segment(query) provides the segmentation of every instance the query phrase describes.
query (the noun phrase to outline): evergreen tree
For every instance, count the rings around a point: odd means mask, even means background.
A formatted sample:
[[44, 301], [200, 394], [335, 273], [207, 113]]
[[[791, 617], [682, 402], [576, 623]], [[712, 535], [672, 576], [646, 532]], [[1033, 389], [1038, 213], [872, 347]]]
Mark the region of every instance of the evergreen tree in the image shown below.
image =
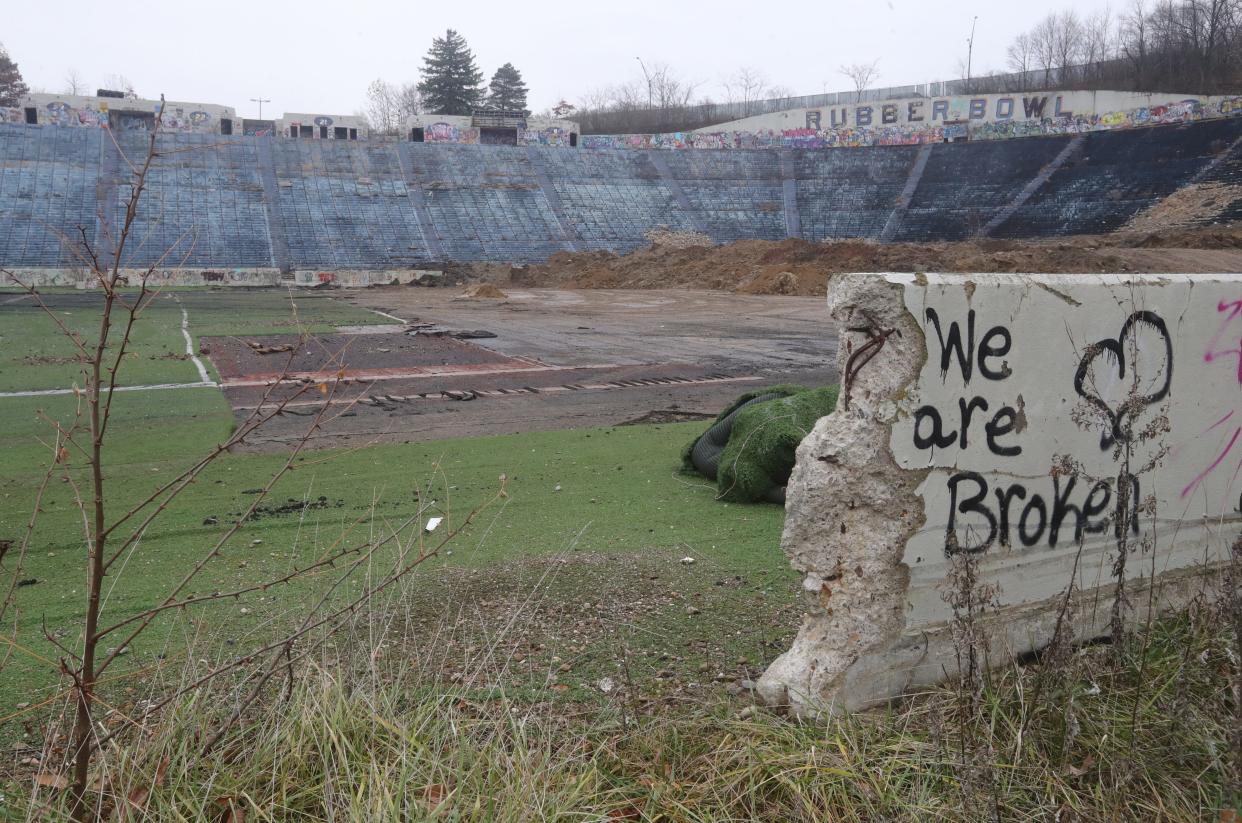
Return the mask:
[[523, 80], [520, 72], [510, 63], [506, 63], [496, 70], [490, 82], [487, 103], [490, 107], [510, 111], [520, 111], [525, 115], [529, 114], [527, 107], [527, 87]]
[[28, 87], [24, 81], [16, 63], [10, 57], [4, 47], [0, 44], [0, 106], [11, 107], [18, 106], [22, 97], [29, 93]]
[[424, 65], [421, 71], [422, 79], [418, 86], [426, 110], [433, 113], [456, 115], [468, 115], [480, 104], [483, 94], [480, 84], [483, 76], [476, 65], [474, 57], [463, 37], [453, 30], [448, 29], [444, 38], [434, 38], [432, 46], [424, 59]]

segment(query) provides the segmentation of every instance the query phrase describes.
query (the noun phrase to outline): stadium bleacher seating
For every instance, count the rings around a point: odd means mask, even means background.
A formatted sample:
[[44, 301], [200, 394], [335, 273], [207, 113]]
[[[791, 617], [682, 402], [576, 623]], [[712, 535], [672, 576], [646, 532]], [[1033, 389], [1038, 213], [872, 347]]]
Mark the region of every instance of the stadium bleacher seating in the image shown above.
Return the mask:
[[[401, 268], [456, 261], [538, 262], [561, 250], [627, 252], [645, 244], [651, 230], [704, 233], [716, 242], [798, 236], [811, 241], [842, 238], [924, 241], [953, 240], [982, 235], [1013, 238], [1109, 232], [1188, 183], [1242, 183], [1242, 117], [1087, 134], [948, 144], [857, 148], [654, 151], [303, 140], [187, 134], [162, 134], [144, 200], [122, 262], [134, 266], [329, 268]], [[101, 129], [0, 125], [0, 266], [71, 268], [78, 261], [69, 245], [83, 233], [105, 253], [129, 195], [130, 166], [145, 157], [146, 138], [138, 132], [111, 136]], [[1242, 216], [1242, 200], [1220, 217]]]

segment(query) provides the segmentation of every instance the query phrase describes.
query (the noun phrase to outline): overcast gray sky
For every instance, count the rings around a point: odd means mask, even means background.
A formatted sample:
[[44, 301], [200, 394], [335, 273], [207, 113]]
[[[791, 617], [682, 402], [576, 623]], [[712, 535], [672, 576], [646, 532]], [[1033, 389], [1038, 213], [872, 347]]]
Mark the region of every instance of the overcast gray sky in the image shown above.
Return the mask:
[[255, 116], [254, 97], [272, 98], [263, 113], [295, 112], [349, 114], [363, 108], [366, 85], [378, 76], [396, 83], [414, 81], [432, 38], [452, 26], [466, 37], [487, 79], [501, 63], [513, 62], [529, 84], [531, 109], [540, 110], [564, 97], [575, 103], [592, 88], [642, 77], [636, 56], [650, 65], [663, 62], [718, 101], [725, 98], [719, 82], [742, 65], [758, 69], [771, 81], [801, 95], [850, 88], [838, 66], [879, 59], [879, 87], [953, 78], [958, 60], [964, 58], [973, 15], [979, 15], [974, 61], [975, 71], [1004, 70], [1006, 44], [1049, 11], [1071, 6], [1084, 16], [1107, 6], [1107, 0], [1078, 0], [1066, 4], [1024, 0], [845, 0], [622, 2], [615, 0], [474, 0], [470, 2], [392, 2], [388, 0], [210, 0], [196, 3], [183, 0], [6, 0], [0, 37], [33, 89], [63, 93], [67, 71], [75, 68], [93, 89], [112, 73], [128, 76], [141, 96], [235, 106], [243, 116]]

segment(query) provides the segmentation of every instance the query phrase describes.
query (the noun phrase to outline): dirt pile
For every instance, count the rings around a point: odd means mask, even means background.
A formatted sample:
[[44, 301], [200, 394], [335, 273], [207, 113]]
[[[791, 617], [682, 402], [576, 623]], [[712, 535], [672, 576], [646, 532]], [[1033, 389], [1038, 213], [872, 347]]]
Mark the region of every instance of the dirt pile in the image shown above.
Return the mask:
[[654, 247], [684, 248], [703, 247], [709, 247], [714, 245], [710, 237], [704, 234], [693, 232], [677, 232], [664, 229], [654, 229], [645, 233], [646, 240]]
[[1172, 231], [1161, 231], [1139, 235], [1118, 234], [1107, 238], [1110, 245], [1137, 248], [1175, 248], [1216, 250], [1237, 249], [1242, 248], [1242, 222], [1227, 225]]
[[492, 283], [488, 282], [470, 284], [460, 296], [461, 298], [472, 299], [503, 299], [508, 296], [500, 289]]
[[1197, 225], [1218, 216], [1242, 197], [1242, 186], [1219, 183], [1204, 183], [1185, 186], [1137, 215], [1128, 222], [1122, 231], [1131, 232], [1160, 232], [1175, 228]]
[[710, 289], [752, 294], [822, 295], [833, 273], [895, 271], [1076, 273], [1177, 271], [1161, 259], [1139, 264], [1134, 257], [1116, 253], [1119, 249], [1153, 248], [1242, 249], [1242, 225], [1224, 227], [1156, 232], [1130, 232], [1101, 236], [1079, 236], [1042, 240], [980, 239], [949, 243], [904, 243], [882, 244], [858, 239], [816, 243], [799, 240], [768, 241], [750, 240], [719, 246], [656, 244], [622, 256], [605, 252], [557, 253], [547, 263], [519, 268], [479, 266], [472, 272], [475, 277], [529, 287], [658, 289], [663, 288]]

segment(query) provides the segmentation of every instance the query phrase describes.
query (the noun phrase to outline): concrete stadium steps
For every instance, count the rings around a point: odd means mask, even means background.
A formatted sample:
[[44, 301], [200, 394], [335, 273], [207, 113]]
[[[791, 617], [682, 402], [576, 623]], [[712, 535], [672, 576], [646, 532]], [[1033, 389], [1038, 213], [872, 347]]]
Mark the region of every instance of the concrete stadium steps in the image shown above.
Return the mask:
[[278, 195], [273, 214], [280, 221], [288, 248], [289, 265], [295, 268], [382, 268], [415, 265], [430, 258], [429, 245], [421, 231], [417, 217], [410, 205], [410, 195], [394, 145], [354, 143], [343, 149], [331, 141], [305, 140], [271, 140], [272, 160]]
[[960, 240], [979, 234], [996, 212], [1011, 202], [1040, 170], [1054, 159], [1066, 145], [1068, 139], [1056, 137], [970, 144], [962, 143], [938, 145], [932, 151], [900, 225], [889, 239], [899, 241]]
[[[222, 142], [213, 135], [187, 134], [179, 136], [169, 162], [154, 162], [147, 177], [147, 189], [123, 257], [123, 265], [136, 267], [161, 262], [163, 266], [213, 267], [227, 264], [239, 267], [264, 267], [272, 265], [270, 242], [267, 230], [268, 212], [259, 173], [257, 150], [254, 142]], [[121, 134], [114, 146], [105, 133], [103, 151], [114, 156], [119, 148], [123, 156], [107, 158], [117, 174], [117, 184], [111, 186], [109, 223], [113, 228], [123, 225], [131, 189], [122, 182], [130, 164], [142, 164], [150, 143], [144, 133]]]
[[[125, 264], [232, 268], [273, 267], [288, 269], [393, 268], [458, 261], [539, 262], [559, 251], [629, 251], [644, 245], [651, 229], [705, 233], [718, 243], [755, 238], [953, 240], [977, 235], [1018, 238], [1112, 231], [1190, 182], [1242, 185], [1242, 118], [1085, 134], [956, 144], [804, 150], [640, 151], [303, 140], [185, 134], [164, 134]], [[66, 268], [77, 262], [60, 237], [78, 237], [78, 226], [100, 247], [124, 218], [128, 164], [102, 130], [0, 124], [0, 266]], [[145, 134], [124, 132], [117, 137], [125, 156], [136, 162], [146, 152]], [[1242, 218], [1241, 196], [1223, 212], [1202, 220]]]
[[1225, 208], [1216, 214], [1196, 221], [1201, 224], [1220, 223], [1242, 220], [1242, 133], [1233, 140], [1225, 152], [1215, 158], [1204, 168], [1193, 182], [1210, 186], [1223, 186], [1236, 187], [1238, 194]]
[[898, 146], [821, 150], [802, 150], [795, 153], [795, 174], [797, 182], [797, 202], [803, 238], [814, 241], [836, 238], [878, 238], [896, 206], [919, 154], [919, 146]]
[[677, 151], [662, 154], [673, 177], [677, 180], [693, 210], [696, 226], [718, 242], [752, 239], [780, 240], [786, 237], [780, 152], [747, 152], [743, 155], [724, 151]]
[[61, 267], [76, 265], [79, 261], [64, 245], [62, 238], [79, 239], [79, 227], [86, 229], [87, 237], [94, 241], [96, 228], [97, 192], [101, 162], [100, 152], [107, 135], [100, 130], [84, 128], [49, 129], [36, 126], [10, 125], [0, 130], [0, 265]]
[[661, 227], [676, 231], [695, 231], [695, 224], [679, 205], [675, 194], [647, 152], [627, 151], [574, 151], [559, 149], [540, 149], [541, 155], [567, 218], [585, 249], [626, 252], [646, 244], [646, 231]]
[[572, 238], [566, 237], [541, 183], [540, 174], [526, 148], [496, 153], [484, 147], [454, 145], [414, 144], [409, 149], [414, 175], [422, 188], [430, 220], [439, 233], [445, 257], [451, 260], [531, 262], [545, 260], [553, 253], [564, 250]]
[[1098, 132], [1087, 134], [1082, 148], [1050, 176], [1047, 182], [1008, 220], [993, 232], [991, 236], [1015, 238], [1037, 236], [1047, 237], [1076, 233], [1104, 233], [1116, 230], [1141, 211], [1152, 206], [1187, 183], [1242, 134], [1242, 118], [1138, 129], [1113, 133]]

